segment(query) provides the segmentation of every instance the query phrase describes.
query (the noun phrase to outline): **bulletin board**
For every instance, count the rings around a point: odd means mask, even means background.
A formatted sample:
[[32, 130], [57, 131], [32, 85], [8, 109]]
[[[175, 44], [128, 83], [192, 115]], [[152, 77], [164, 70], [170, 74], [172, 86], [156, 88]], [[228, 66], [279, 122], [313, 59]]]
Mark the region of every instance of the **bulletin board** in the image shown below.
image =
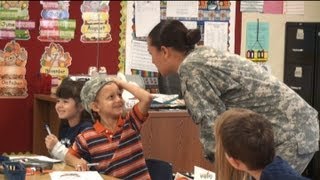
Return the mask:
[[[198, 45], [203, 45], [205, 37], [205, 27], [204, 27], [206, 23], [215, 22], [225, 22], [227, 25], [227, 39], [226, 37], [228, 51], [234, 53], [235, 47], [235, 25], [236, 3], [235, 1], [199, 1], [198, 8], [198, 17], [166, 17], [167, 7], [167, 1], [160, 1], [160, 20], [170, 19], [174, 19], [186, 22], [196, 22], [196, 28], [199, 28], [201, 33], [201, 39]], [[119, 69], [126, 74], [139, 74], [144, 78], [147, 90], [153, 93], [158, 93], [158, 74], [157, 70], [149, 71], [137, 69], [133, 68], [131, 60], [132, 62], [133, 55], [137, 53], [133, 49], [132, 47], [136, 41], [146, 41], [147, 37], [137, 37], [135, 30], [135, 24], [136, 18], [134, 13], [135, 7], [134, 1], [121, 2], [122, 8], [126, 10], [121, 12], [122, 17], [126, 17], [125, 20], [121, 20], [122, 23], [120, 37], [122, 33], [124, 37], [120, 42], [120, 46], [123, 45], [120, 49], [120, 58]]]

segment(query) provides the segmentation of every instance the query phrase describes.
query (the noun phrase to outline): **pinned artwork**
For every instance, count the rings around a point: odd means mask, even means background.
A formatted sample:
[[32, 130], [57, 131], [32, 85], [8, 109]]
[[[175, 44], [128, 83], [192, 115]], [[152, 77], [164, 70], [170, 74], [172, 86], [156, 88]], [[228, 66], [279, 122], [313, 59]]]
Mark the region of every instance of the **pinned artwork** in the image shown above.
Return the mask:
[[35, 22], [33, 21], [29, 21], [29, 16], [28, 12], [29, 2], [27, 1], [0, 1], [0, 39], [9, 39], [22, 40], [26, 40], [30, 39], [30, 37], [29, 30], [35, 28]]
[[72, 59], [69, 52], [64, 52], [64, 51], [63, 47], [59, 44], [58, 44], [51, 42], [49, 46], [45, 47], [45, 51], [42, 55], [40, 62], [41, 68], [39, 73], [50, 74], [52, 78], [51, 87], [51, 92], [55, 93], [55, 90], [63, 78], [64, 78], [69, 75], [69, 71], [68, 68], [71, 64]]
[[69, 19], [69, 1], [40, 1], [40, 5], [41, 3], [43, 7], [43, 9], [41, 12], [40, 26], [39, 27], [40, 32], [40, 36], [38, 36], [38, 40], [45, 42], [68, 42], [72, 39], [74, 39], [74, 36], [76, 27], [76, 23], [75, 19]]
[[0, 98], [26, 98], [28, 94], [27, 93], [27, 82], [25, 78], [26, 72], [26, 67], [25, 67], [27, 62], [28, 54], [25, 48], [20, 47], [19, 43], [18, 43], [13, 40], [10, 42], [8, 42], [3, 50], [0, 50]]
[[107, 43], [111, 41], [112, 39], [110, 34], [111, 28], [110, 24], [109, 23], [109, 1], [83, 1], [83, 3], [80, 8], [82, 13], [83, 25], [82, 23], [81, 29], [81, 33], [82, 33], [80, 41], [84, 43]]

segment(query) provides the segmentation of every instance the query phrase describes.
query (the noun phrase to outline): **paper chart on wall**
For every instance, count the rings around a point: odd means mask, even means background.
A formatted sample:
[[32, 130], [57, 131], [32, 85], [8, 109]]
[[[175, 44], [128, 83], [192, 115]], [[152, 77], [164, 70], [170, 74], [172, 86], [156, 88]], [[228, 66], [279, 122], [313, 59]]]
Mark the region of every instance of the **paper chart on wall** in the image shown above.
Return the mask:
[[144, 71], [158, 72], [156, 67], [152, 62], [152, 58], [147, 49], [147, 42], [143, 41], [132, 40], [132, 51], [135, 53], [132, 53], [132, 58], [130, 63], [131, 67], [131, 69], [146, 70]]
[[146, 37], [153, 27], [160, 22], [160, 2], [158, 1], [135, 1], [135, 23], [136, 37]]
[[205, 22], [204, 29], [204, 45], [209, 46], [222, 51], [227, 51], [228, 45], [228, 22]]
[[197, 1], [167, 1], [167, 9], [166, 16], [169, 17], [178, 17], [193, 18], [191, 17], [197, 18], [198, 16], [198, 8], [199, 2]]
[[284, 14], [290, 14], [303, 15], [304, 13], [304, 1], [284, 1]]
[[241, 2], [240, 11], [243, 12], [263, 12], [263, 7], [264, 1], [241, 1], [240, 4]]

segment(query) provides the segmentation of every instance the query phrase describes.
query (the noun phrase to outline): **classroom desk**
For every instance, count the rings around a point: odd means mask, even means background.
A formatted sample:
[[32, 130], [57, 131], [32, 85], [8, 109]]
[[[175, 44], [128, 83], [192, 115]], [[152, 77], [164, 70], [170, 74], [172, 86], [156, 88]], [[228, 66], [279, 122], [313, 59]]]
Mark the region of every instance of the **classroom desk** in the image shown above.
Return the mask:
[[[55, 163], [52, 169], [54, 171], [74, 171], [74, 168], [70, 166], [65, 164], [66, 163]], [[26, 180], [46, 180], [50, 179], [50, 177], [49, 173], [44, 173], [46, 174], [40, 174], [30, 175], [26, 176]], [[105, 180], [117, 180], [117, 178], [111, 177], [112, 176], [102, 175], [101, 173], [101, 177]], [[4, 174], [0, 174], [0, 180], [5, 179], [5, 175]]]
[[[200, 141], [199, 140], [199, 129], [192, 121], [186, 110], [169, 110], [165, 111], [149, 111], [150, 117], [147, 122], [143, 125], [141, 132], [142, 141], [145, 155], [146, 158], [150, 158], [163, 160], [172, 163], [174, 172], [193, 172], [193, 168], [195, 165], [214, 171], [214, 165], [210, 163], [203, 157], [203, 153]], [[45, 123], [49, 124], [50, 127], [53, 134], [58, 134], [59, 126], [60, 122], [55, 111], [55, 106], [56, 98], [54, 95], [34, 94], [33, 121], [33, 153], [36, 154], [49, 156], [48, 152], [45, 146], [44, 139], [47, 134], [44, 127]]]

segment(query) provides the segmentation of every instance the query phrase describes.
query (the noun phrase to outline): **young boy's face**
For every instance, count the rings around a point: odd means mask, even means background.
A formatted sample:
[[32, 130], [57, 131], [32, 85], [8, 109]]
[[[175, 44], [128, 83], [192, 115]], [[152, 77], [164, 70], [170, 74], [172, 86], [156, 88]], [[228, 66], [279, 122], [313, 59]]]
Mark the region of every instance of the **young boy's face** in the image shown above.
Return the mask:
[[65, 119], [70, 120], [68, 119], [76, 118], [78, 115], [80, 118], [80, 114], [83, 109], [81, 106], [77, 106], [77, 105], [74, 99], [72, 98], [66, 98], [68, 99], [62, 98], [58, 98], [58, 100], [55, 106], [55, 108], [59, 118], [61, 119]]
[[93, 110], [97, 112], [100, 116], [102, 121], [105, 118], [112, 118], [117, 120], [122, 113], [124, 109], [124, 101], [122, 98], [122, 92], [115, 83], [109, 83], [111, 84], [107, 84], [104, 86], [102, 88], [99, 92], [96, 97], [96, 101], [93, 103], [95, 104]]

